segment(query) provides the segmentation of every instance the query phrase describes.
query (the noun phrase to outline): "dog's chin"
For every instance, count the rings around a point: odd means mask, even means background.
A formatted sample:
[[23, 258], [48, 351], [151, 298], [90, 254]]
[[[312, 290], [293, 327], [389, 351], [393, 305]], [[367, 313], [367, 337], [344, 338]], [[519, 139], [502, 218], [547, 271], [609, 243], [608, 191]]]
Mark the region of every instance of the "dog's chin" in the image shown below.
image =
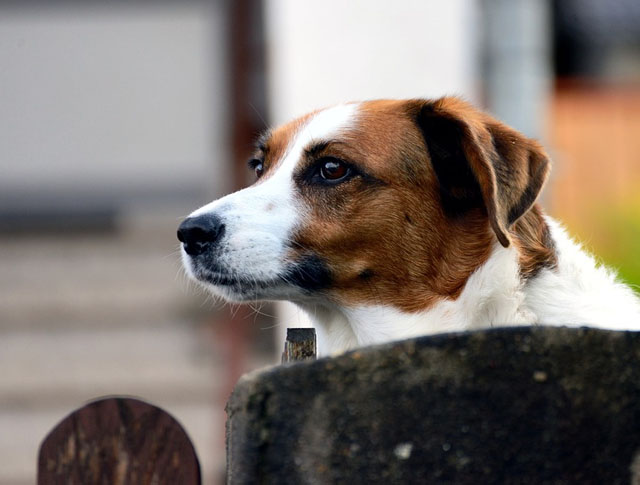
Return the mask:
[[266, 277], [262, 275], [244, 274], [240, 275], [237, 271], [227, 270], [218, 267], [214, 269], [185, 258], [185, 266], [188, 276], [212, 295], [232, 303], [240, 303], [270, 300], [287, 300], [296, 301], [304, 298], [307, 292], [288, 278], [288, 272], [281, 275]]
[[213, 295], [232, 303], [240, 303], [270, 300], [292, 300], [294, 301], [303, 297], [303, 293], [299, 288], [289, 285], [283, 278], [276, 278], [268, 280], [260, 280], [247, 277], [243, 278], [231, 278], [227, 276], [212, 274], [203, 275], [194, 275], [194, 279]]

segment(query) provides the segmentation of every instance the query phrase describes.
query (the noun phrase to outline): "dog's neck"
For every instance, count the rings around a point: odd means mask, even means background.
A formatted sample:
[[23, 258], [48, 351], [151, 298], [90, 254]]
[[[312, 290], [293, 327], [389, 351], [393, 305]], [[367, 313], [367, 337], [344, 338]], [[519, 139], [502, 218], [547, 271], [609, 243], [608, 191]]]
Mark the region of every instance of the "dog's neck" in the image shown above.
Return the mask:
[[461, 294], [455, 299], [443, 299], [422, 312], [406, 313], [389, 306], [373, 305], [347, 307], [324, 303], [299, 305], [307, 313], [317, 329], [320, 354], [326, 355], [366, 345], [423, 335], [505, 325], [522, 325], [535, 323], [536, 317], [525, 308], [518, 252], [514, 247], [506, 248], [496, 244], [489, 259], [470, 276]]

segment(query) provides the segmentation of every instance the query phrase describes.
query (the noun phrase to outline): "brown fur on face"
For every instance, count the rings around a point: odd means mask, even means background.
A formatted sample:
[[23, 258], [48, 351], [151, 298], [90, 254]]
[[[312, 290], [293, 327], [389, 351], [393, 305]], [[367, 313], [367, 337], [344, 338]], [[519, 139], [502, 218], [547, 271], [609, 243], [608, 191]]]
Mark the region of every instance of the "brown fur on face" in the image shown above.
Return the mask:
[[294, 237], [294, 258], [312, 255], [323, 261], [331, 275], [331, 284], [324, 294], [340, 303], [348, 305], [365, 304], [390, 305], [409, 312], [425, 309], [442, 298], [458, 298], [470, 275], [488, 259], [497, 238], [504, 247], [513, 243], [519, 249], [523, 276], [532, 276], [541, 266], [554, 264], [555, 256], [546, 239], [545, 224], [537, 209], [530, 210], [545, 180], [548, 170], [548, 159], [537, 144], [458, 99], [444, 98], [434, 101], [371, 101], [360, 104], [355, 125], [332, 140], [324, 140], [319, 157], [335, 157], [358, 167], [361, 174], [333, 187], [298, 183], [299, 195], [311, 213], [310, 218]]

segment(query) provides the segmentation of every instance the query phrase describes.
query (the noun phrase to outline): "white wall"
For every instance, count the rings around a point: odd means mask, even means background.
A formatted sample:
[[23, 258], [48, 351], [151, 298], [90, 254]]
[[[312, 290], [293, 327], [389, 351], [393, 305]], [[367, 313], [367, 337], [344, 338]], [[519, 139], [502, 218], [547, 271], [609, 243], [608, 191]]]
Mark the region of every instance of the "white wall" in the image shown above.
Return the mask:
[[269, 105], [274, 123], [278, 123], [314, 108], [350, 100], [377, 98], [435, 97], [447, 94], [459, 94], [471, 99], [476, 98], [476, 81], [477, 9], [475, 0], [396, 0], [392, 2], [381, 0], [328, 0], [318, 1], [270, 0], [265, 2], [267, 29]]
[[[382, 98], [436, 97], [448, 94], [461, 95], [472, 101], [477, 101], [478, 71], [477, 48], [479, 44], [478, 9], [476, 0], [348, 0], [301, 1], [297, 0], [266, 0], [265, 4], [268, 58], [268, 88], [269, 106], [273, 123], [279, 123], [315, 108], [350, 100]], [[304, 326], [309, 322], [290, 305], [283, 305], [281, 318], [285, 326]]]

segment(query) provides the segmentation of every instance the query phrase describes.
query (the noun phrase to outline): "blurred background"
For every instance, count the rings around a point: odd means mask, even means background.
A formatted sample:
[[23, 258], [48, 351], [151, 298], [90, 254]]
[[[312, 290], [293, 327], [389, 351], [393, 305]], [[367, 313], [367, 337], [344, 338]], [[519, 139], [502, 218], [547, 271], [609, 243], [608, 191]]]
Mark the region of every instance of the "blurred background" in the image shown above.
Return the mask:
[[348, 100], [384, 97], [433, 97], [458, 93], [545, 145], [554, 160], [554, 172], [542, 199], [549, 213], [563, 220], [574, 234], [632, 284], [640, 284], [640, 42], [640, 3], [633, 0], [394, 0], [310, 1], [288, 0], [139, 0], [121, 1], [24, 0], [0, 2], [0, 484], [20, 485], [35, 482], [37, 448], [47, 432], [64, 416], [88, 400], [107, 394], [133, 394], [165, 408], [183, 424], [195, 443], [207, 483], [219, 483], [224, 474], [224, 403], [240, 373], [278, 360], [284, 327], [305, 323], [292, 307], [264, 305], [258, 313], [248, 308], [219, 306], [186, 281], [181, 270], [175, 230], [182, 218], [198, 206], [248, 183], [250, 176], [245, 165], [254, 136], [266, 127], [318, 107]]

